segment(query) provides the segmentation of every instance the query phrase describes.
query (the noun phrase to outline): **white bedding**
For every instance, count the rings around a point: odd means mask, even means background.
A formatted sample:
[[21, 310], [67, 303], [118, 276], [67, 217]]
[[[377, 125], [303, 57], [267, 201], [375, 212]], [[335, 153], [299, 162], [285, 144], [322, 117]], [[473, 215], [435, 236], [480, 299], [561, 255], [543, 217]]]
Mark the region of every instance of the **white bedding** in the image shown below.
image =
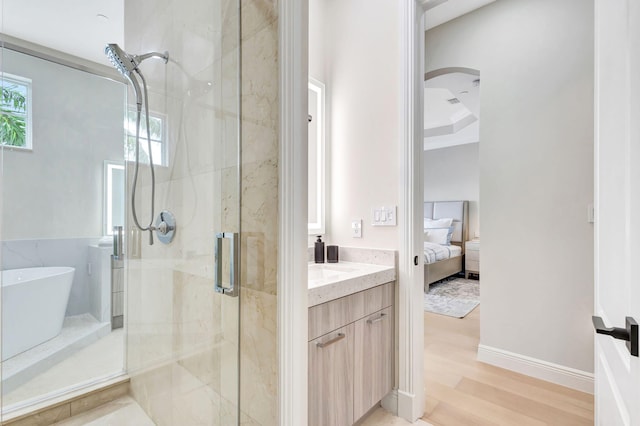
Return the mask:
[[447, 246], [429, 242], [424, 241], [424, 259], [425, 263], [434, 263], [434, 262], [455, 257], [460, 256], [462, 252], [461, 246], [453, 245]]

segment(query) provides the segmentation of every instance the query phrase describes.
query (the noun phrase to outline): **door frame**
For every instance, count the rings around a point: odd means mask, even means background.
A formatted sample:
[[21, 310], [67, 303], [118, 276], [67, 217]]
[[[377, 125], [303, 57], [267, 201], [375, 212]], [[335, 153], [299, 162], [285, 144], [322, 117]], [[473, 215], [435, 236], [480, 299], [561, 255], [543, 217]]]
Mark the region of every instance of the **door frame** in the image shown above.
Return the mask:
[[[280, 100], [279, 193], [278, 314], [278, 354], [279, 424], [290, 426], [307, 424], [308, 353], [307, 308], [307, 142], [308, 12], [308, 0], [283, 0], [278, 2], [279, 30], [279, 90]], [[398, 161], [401, 163], [399, 181], [400, 210], [398, 276], [398, 389], [383, 401], [385, 408], [414, 423], [424, 412], [424, 339], [422, 238], [416, 238], [415, 230], [422, 228], [423, 204], [423, 107], [424, 53], [424, 0], [403, 0], [399, 17], [400, 41], [399, 50], [400, 64], [399, 120], [400, 124]], [[414, 256], [418, 256], [418, 265], [414, 265]]]
[[424, 373], [424, 277], [423, 244], [422, 232], [416, 232], [423, 229], [424, 195], [423, 169], [424, 135], [424, 41], [425, 25], [424, 20], [425, 0], [403, 0], [400, 18], [400, 65], [401, 85], [399, 119], [401, 124], [399, 141], [400, 181], [399, 193], [401, 210], [400, 215], [398, 270], [398, 368], [397, 415], [413, 423], [424, 415], [425, 396]]
[[308, 113], [308, 0], [282, 0], [278, 2], [279, 30], [279, 83], [280, 110], [279, 179], [278, 277], [277, 282], [278, 378], [279, 424], [290, 426], [303, 425], [307, 423], [308, 352], [307, 348], [308, 336], [307, 255], [308, 211], [307, 139]]

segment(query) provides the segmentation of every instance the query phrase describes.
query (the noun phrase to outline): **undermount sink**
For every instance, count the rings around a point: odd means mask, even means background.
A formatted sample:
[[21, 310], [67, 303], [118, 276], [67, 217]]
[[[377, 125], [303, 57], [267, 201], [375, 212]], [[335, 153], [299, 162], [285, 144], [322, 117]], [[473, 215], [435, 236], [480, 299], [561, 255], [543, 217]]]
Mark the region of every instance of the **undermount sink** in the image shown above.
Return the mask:
[[337, 264], [310, 264], [308, 267], [308, 276], [310, 280], [316, 279], [329, 278], [341, 274], [353, 272], [357, 270], [356, 268], [346, 266]]

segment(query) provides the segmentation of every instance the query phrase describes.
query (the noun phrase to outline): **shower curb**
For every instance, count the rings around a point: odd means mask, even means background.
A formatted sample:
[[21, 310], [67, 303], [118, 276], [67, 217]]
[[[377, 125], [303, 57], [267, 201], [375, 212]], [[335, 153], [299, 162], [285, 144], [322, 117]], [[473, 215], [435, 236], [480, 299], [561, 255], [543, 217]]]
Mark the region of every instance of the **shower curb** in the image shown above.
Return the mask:
[[19, 426], [28, 425], [32, 426], [49, 425], [82, 413], [129, 394], [130, 380], [128, 376], [122, 375], [99, 384], [65, 394], [57, 398], [27, 407], [2, 416], [1, 426]]

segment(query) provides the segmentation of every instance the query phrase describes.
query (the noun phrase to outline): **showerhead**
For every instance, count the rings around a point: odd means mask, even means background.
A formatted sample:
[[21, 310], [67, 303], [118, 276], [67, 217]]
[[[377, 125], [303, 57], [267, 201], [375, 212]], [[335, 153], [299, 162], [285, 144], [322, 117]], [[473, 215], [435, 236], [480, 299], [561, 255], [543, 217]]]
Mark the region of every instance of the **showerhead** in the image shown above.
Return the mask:
[[140, 55], [131, 55], [122, 50], [116, 43], [110, 43], [105, 48], [105, 53], [111, 62], [118, 70], [122, 74], [126, 76], [135, 70], [136, 72], [140, 72], [138, 68], [139, 64], [145, 60], [153, 57], [163, 59], [166, 64], [169, 58], [168, 52], [161, 53], [159, 52], [151, 52]]
[[155, 57], [163, 59], [166, 64], [169, 58], [168, 52], [161, 53], [157, 52], [152, 52], [141, 55], [131, 55], [127, 53], [114, 43], [110, 43], [105, 48], [105, 53], [114, 66], [132, 85], [136, 96], [138, 108], [140, 109], [142, 104], [142, 96], [139, 84], [133, 72], [134, 71], [142, 78], [144, 83], [144, 78], [138, 67], [141, 62], [149, 58]]
[[138, 65], [133, 57], [128, 54], [124, 51], [116, 44], [108, 44], [105, 48], [105, 53], [111, 62], [116, 68], [123, 76], [128, 77], [130, 73], [136, 69]]

